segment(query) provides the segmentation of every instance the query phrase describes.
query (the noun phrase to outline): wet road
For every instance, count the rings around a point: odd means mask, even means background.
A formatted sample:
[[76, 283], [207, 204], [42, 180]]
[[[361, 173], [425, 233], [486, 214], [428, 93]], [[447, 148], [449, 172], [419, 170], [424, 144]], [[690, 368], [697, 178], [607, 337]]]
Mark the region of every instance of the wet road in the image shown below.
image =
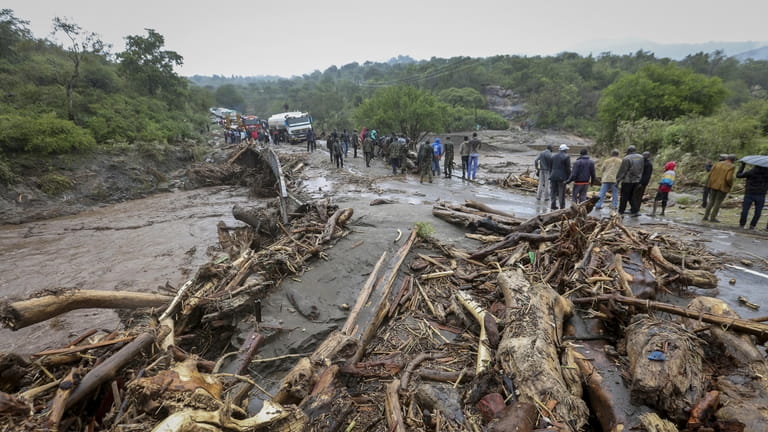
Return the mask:
[[[221, 219], [228, 224], [239, 224], [230, 216], [233, 204], [248, 201], [244, 189], [223, 187], [171, 193], [105, 207], [73, 216], [15, 226], [0, 227], [0, 294], [17, 299], [25, 298], [36, 291], [60, 287], [158, 292], [157, 287], [168, 283], [177, 287], [191, 277], [200, 265], [210, 260], [209, 247], [217, 244], [216, 225]], [[430, 221], [440, 235], [450, 241], [462, 239], [463, 232], [431, 217], [431, 205], [438, 200], [460, 202], [466, 199], [478, 200], [526, 219], [547, 210], [546, 203], [538, 203], [533, 196], [476, 183], [462, 182], [460, 178], [435, 178], [432, 184], [419, 184], [417, 176], [393, 176], [379, 160], [368, 170], [361, 159], [348, 158], [344, 170], [350, 176], [363, 171], [380, 177], [370, 189], [357, 185], [339, 184], [331, 174], [327, 153], [319, 151], [311, 156], [303, 189], [318, 197], [333, 190], [335, 202], [357, 209], [355, 215], [394, 211], [399, 213], [381, 218], [377, 223], [392, 225], [381, 227], [391, 232], [419, 221]], [[110, 330], [119, 325], [116, 314], [110, 311], [80, 310], [16, 332], [0, 329], [0, 351], [34, 352], [46, 348], [59, 346], [92, 327]], [[720, 281], [719, 295], [744, 317], [768, 315], [768, 280], [732, 267], [719, 272]], [[768, 256], [768, 241], [762, 237], [682, 223], [679, 233], [690, 237], [690, 241], [705, 241], [714, 250], [750, 259]], [[676, 222], [642, 216], [624, 222], [650, 230]], [[341, 299], [328, 299], [327, 309], [336, 308], [337, 303], [354, 301], [354, 285], [339, 290]], [[392, 198], [405, 205], [368, 207], [373, 198]], [[740, 305], [736, 299], [740, 294], [763, 307], [761, 311], [754, 311]], [[280, 300], [275, 308], [282, 312], [284, 301]], [[732, 278], [737, 279], [734, 285], [727, 283]], [[309, 325], [298, 320], [296, 326]], [[284, 151], [299, 151], [298, 146]]]

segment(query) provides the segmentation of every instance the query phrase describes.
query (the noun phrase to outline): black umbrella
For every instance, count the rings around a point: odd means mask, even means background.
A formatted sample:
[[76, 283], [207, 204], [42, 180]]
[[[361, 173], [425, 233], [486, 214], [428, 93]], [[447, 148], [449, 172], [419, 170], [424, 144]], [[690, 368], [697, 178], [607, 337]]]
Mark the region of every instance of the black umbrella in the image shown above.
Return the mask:
[[743, 162], [747, 164], [764, 167], [768, 168], [768, 155], [749, 155], [751, 156], [746, 156], [740, 159], [740, 162]]

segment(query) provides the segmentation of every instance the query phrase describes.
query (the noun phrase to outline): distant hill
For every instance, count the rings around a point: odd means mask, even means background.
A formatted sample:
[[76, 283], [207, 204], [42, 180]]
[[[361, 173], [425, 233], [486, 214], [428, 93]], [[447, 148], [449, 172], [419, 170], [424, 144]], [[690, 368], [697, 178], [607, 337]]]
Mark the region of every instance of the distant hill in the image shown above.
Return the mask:
[[730, 42], [714, 41], [703, 43], [677, 44], [665, 44], [642, 39], [622, 39], [620, 40], [600, 40], [587, 42], [573, 46], [569, 50], [580, 54], [597, 56], [607, 52], [618, 55], [630, 54], [641, 50], [652, 52], [658, 58], [669, 58], [675, 60], [681, 60], [689, 55], [701, 52], [708, 53], [720, 50], [728, 56], [740, 56], [744, 55], [744, 59], [748, 58], [759, 59], [751, 52], [766, 49], [768, 41], [750, 41]]
[[740, 61], [745, 61], [748, 59], [757, 60], [768, 61], [768, 46], [764, 46], [759, 48], [750, 50], [733, 56]]

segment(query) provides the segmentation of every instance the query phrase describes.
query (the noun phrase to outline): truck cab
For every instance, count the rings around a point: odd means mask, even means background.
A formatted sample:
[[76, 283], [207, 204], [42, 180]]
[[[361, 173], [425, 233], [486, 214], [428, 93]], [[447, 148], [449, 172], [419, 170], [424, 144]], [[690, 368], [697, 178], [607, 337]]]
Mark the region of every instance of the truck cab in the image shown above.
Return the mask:
[[283, 134], [292, 144], [306, 140], [308, 131], [312, 129], [312, 117], [308, 113], [295, 111], [276, 114], [272, 116], [268, 119], [268, 124], [271, 131], [276, 131], [280, 134]]

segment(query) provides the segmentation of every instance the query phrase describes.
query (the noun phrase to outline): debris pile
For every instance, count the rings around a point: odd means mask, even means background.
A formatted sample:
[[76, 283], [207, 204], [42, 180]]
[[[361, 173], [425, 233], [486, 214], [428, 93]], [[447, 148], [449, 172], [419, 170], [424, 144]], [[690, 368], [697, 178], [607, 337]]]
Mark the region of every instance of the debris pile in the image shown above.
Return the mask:
[[[593, 199], [579, 205], [524, 220], [476, 202], [435, 204], [434, 216], [467, 229], [467, 236], [479, 241], [477, 249], [467, 250], [443, 243], [420, 225], [394, 240], [400, 247], [391, 257], [385, 251], [371, 271], [343, 325], [334, 331], [309, 355], [297, 360], [276, 389], [266, 389], [247, 370], [271, 329], [260, 321], [259, 301], [284, 278], [301, 274], [311, 260], [327, 259], [324, 251], [350, 232], [345, 228], [353, 213], [322, 200], [297, 205], [288, 224], [282, 224], [275, 206], [237, 209], [245, 227], [219, 226], [220, 243], [227, 254], [202, 266], [193, 279], [170, 295], [134, 299], [130, 306], [115, 300], [131, 293], [114, 293], [111, 307], [146, 308], [130, 317], [126, 332], [104, 335], [97, 341], [86, 334], [58, 349], [36, 354], [31, 360], [9, 353], [0, 354], [0, 426], [1, 430], [228, 431], [593, 431], [760, 431], [768, 421], [768, 366], [756, 343], [768, 341], [768, 324], [743, 319], [717, 299], [696, 296], [686, 307], [654, 301], [662, 295], [690, 295], [689, 288], [712, 289], [718, 285], [714, 272], [723, 262], [698, 244], [678, 241], [674, 237], [623, 226], [619, 216], [599, 220], [588, 215], [597, 200]], [[98, 293], [55, 292], [39, 298], [5, 303], [0, 309], [3, 324], [18, 328], [37, 309], [24, 302], [42, 301], [59, 305], [34, 319], [38, 322], [81, 304]], [[248, 330], [237, 352], [225, 354], [226, 342], [215, 335], [234, 322]]]

